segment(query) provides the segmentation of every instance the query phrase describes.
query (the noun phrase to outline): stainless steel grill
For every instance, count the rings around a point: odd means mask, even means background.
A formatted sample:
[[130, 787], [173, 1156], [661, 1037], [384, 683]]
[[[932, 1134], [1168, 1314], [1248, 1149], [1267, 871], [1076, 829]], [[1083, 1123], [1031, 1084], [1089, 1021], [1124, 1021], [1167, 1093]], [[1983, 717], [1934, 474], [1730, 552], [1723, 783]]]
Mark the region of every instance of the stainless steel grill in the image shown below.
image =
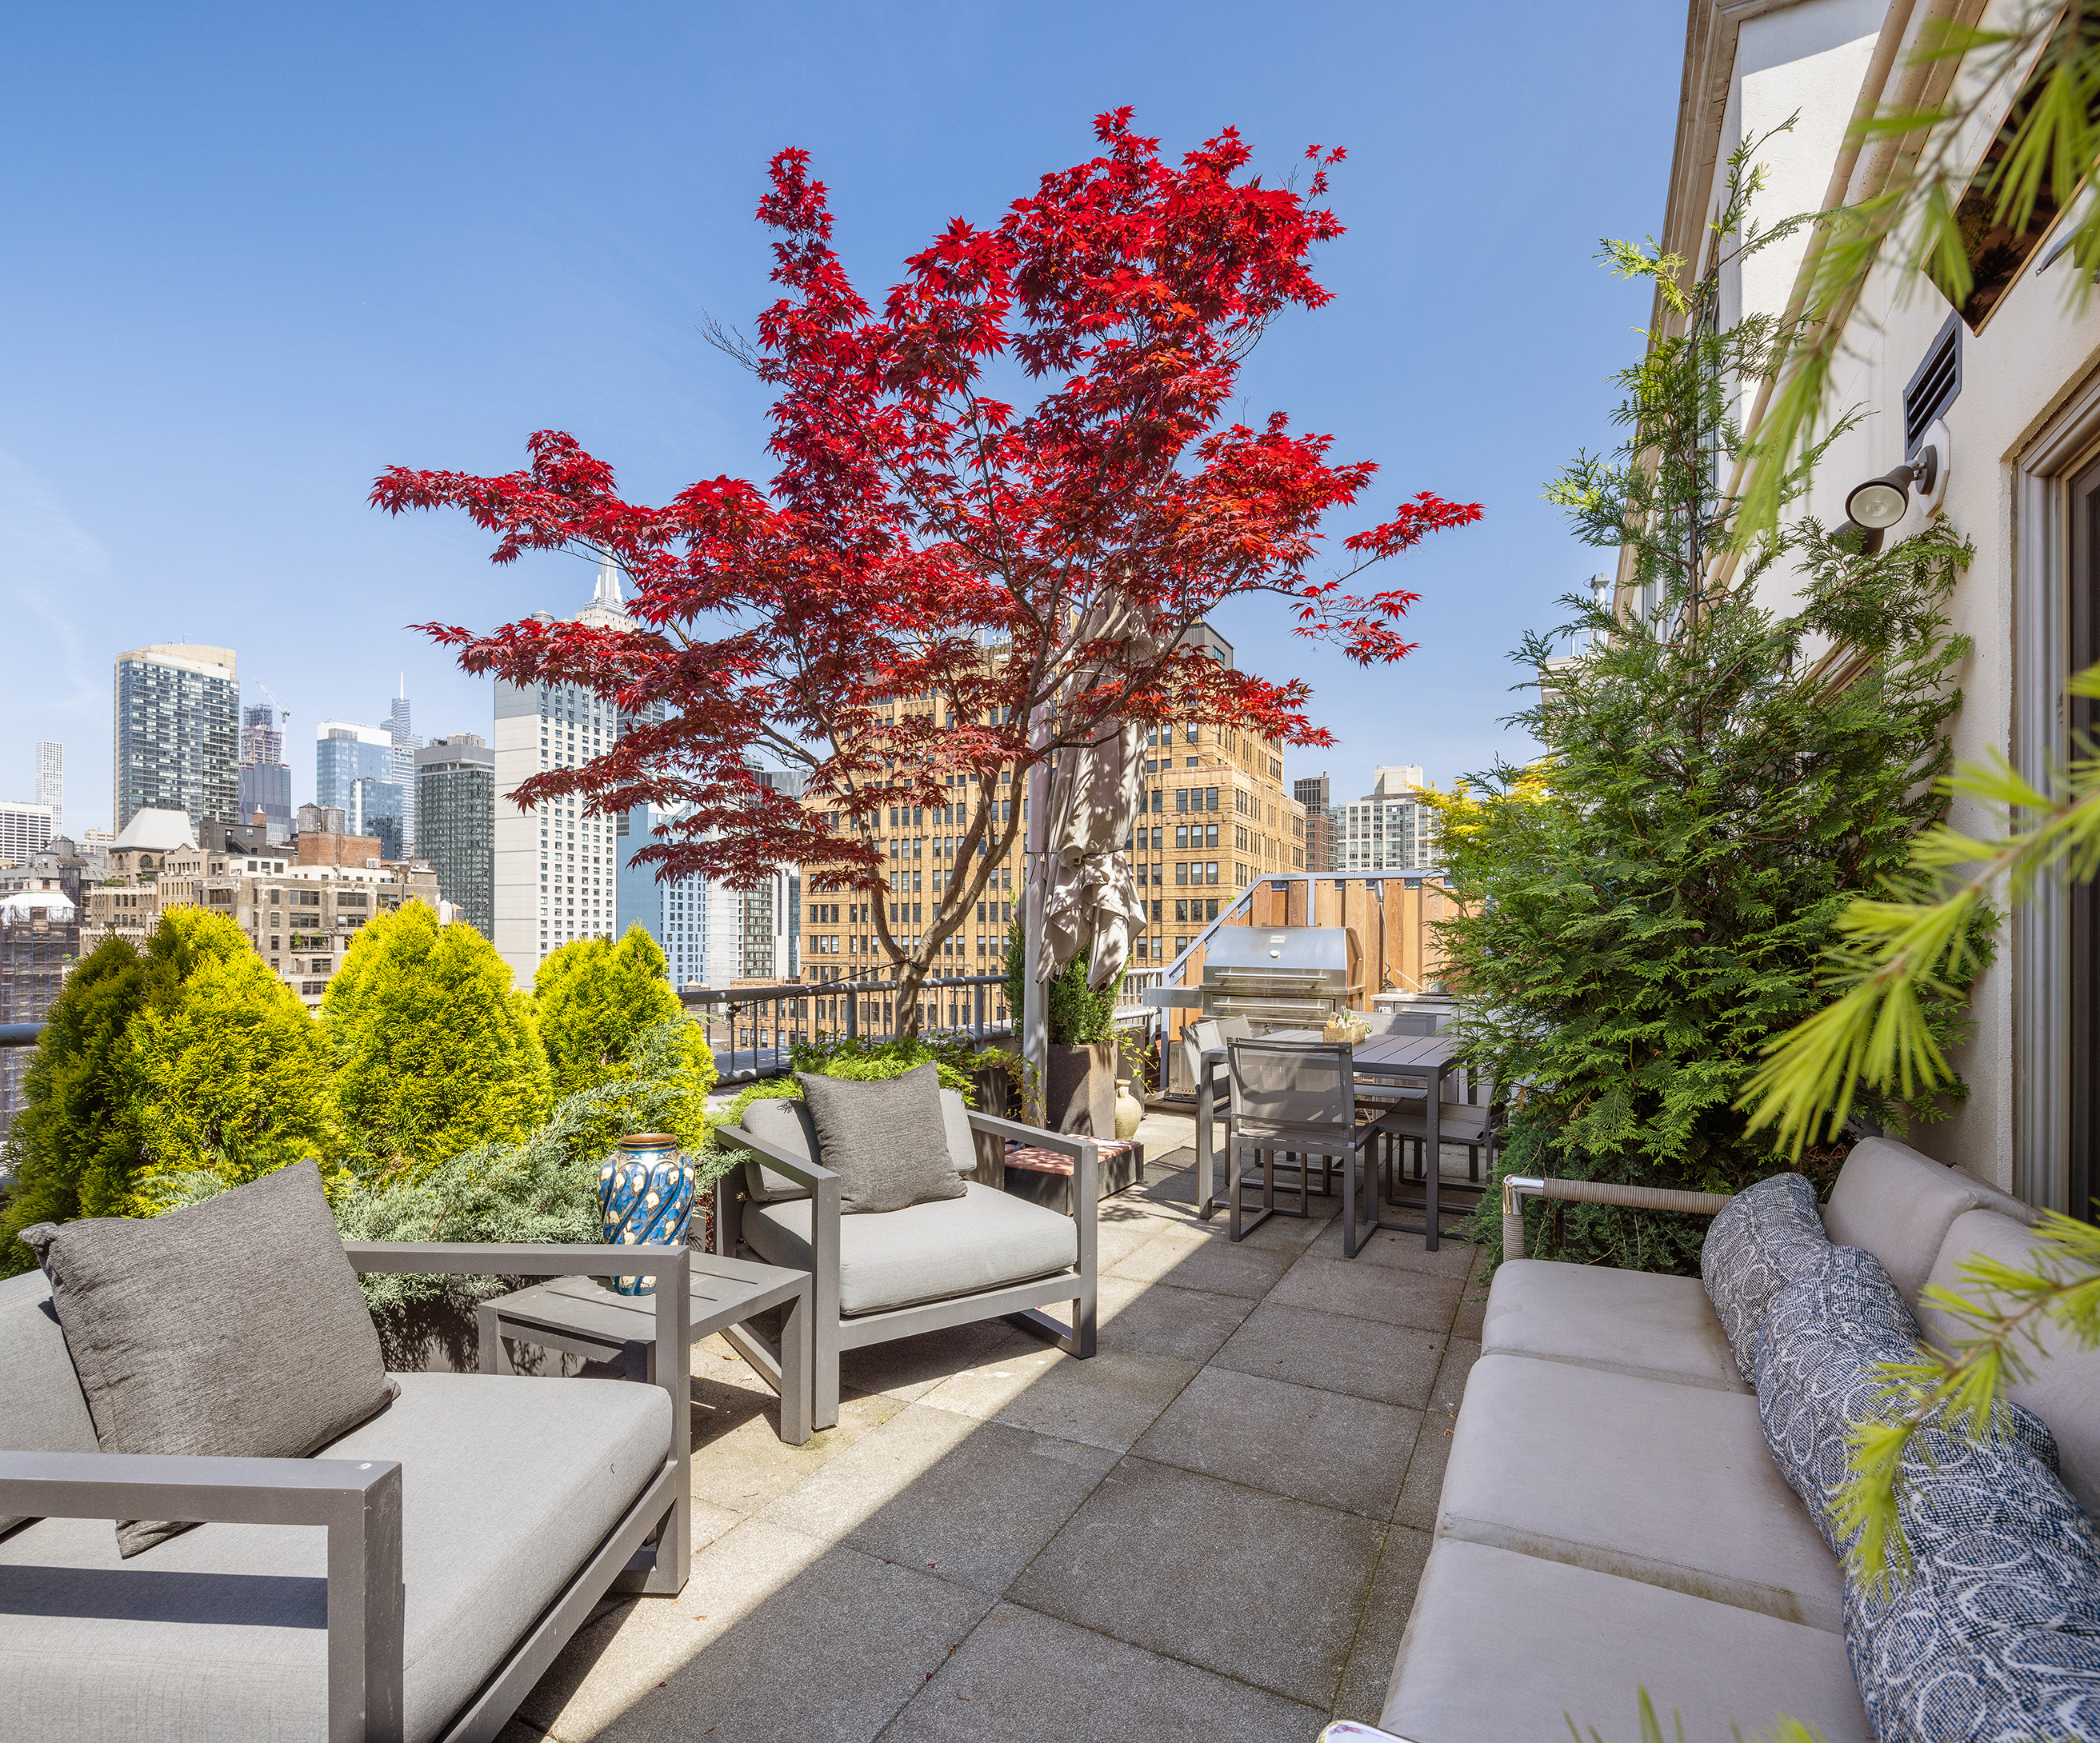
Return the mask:
[[1201, 987], [1202, 1008], [1206, 1017], [1244, 1016], [1257, 1030], [1323, 1024], [1347, 1008], [1359, 988], [1360, 947], [1352, 932], [1343, 928], [1234, 926], [1220, 927], [1207, 940]]

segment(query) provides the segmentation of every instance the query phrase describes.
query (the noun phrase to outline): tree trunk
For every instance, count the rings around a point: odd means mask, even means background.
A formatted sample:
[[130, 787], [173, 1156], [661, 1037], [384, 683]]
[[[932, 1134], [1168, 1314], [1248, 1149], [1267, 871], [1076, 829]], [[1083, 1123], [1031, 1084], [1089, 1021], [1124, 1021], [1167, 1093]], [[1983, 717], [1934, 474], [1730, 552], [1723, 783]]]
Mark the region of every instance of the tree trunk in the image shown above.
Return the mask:
[[898, 985], [895, 997], [896, 1016], [893, 1032], [898, 1038], [917, 1037], [922, 1027], [920, 992], [929, 970], [929, 962], [909, 957], [898, 964]]

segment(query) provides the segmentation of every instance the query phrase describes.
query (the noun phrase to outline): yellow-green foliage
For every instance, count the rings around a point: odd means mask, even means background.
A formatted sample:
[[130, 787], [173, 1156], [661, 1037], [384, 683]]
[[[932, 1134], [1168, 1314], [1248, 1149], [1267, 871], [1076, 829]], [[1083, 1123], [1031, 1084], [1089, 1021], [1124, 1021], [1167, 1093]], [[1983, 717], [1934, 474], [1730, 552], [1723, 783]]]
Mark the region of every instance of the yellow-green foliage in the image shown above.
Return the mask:
[[144, 995], [144, 968], [135, 949], [127, 940], [108, 938], [73, 969], [46, 1016], [43, 1031], [27, 1070], [24, 1101], [10, 1131], [7, 1154], [15, 1176], [8, 1201], [0, 1210], [0, 1277], [17, 1274], [34, 1264], [32, 1251], [12, 1238], [22, 1229], [41, 1223], [121, 1213], [137, 1158], [134, 1132], [126, 1119], [121, 1071], [126, 1030]]
[[342, 1145], [329, 1091], [329, 1058], [325, 1037], [296, 996], [264, 963], [231, 918], [183, 906], [165, 913], [148, 946], [145, 1000], [126, 1030], [122, 1070], [139, 1158], [130, 1209], [159, 1176], [204, 1169], [236, 1185], [311, 1154], [331, 1167]]
[[527, 998], [512, 987], [510, 972], [483, 936], [464, 922], [441, 927], [432, 907], [417, 901], [377, 917], [361, 930], [324, 998], [323, 1020], [336, 1060], [336, 1094], [351, 1154], [361, 1173], [404, 1172], [412, 1176], [481, 1144], [516, 1142], [547, 1117], [552, 1101], [550, 1074]]
[[[665, 956], [646, 930], [637, 924], [616, 942], [605, 939], [578, 940], [554, 951], [542, 963], [536, 977], [536, 1011], [557, 1095], [563, 1098], [589, 1088], [635, 1081], [638, 1074], [637, 1048], [642, 1037], [664, 1023], [677, 1023], [674, 1049], [682, 1061], [675, 1073], [677, 1088], [669, 1128], [689, 1149], [706, 1142], [706, 1099], [717, 1077], [716, 1065], [700, 1026], [686, 1022], [682, 1005], [668, 981]], [[593, 1140], [608, 1146], [625, 1130], [626, 1105], [621, 1102], [603, 1110]]]

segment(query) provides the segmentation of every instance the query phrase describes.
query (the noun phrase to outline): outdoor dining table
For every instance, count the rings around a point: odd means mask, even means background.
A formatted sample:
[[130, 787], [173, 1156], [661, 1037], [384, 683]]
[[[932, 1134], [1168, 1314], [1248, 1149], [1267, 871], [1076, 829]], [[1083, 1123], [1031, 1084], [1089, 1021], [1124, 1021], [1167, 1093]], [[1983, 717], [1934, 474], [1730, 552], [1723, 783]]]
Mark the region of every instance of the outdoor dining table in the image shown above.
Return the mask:
[[[1352, 1048], [1352, 1071], [1359, 1079], [1422, 1083], [1426, 1087], [1425, 1219], [1422, 1225], [1385, 1221], [1382, 1215], [1374, 1227], [1389, 1232], [1423, 1234], [1427, 1251], [1438, 1251], [1440, 1229], [1439, 1198], [1440, 1169], [1440, 1101], [1444, 1079], [1461, 1066], [1451, 1036], [1388, 1035], [1368, 1037]], [[1229, 1050], [1220, 1048], [1203, 1052], [1197, 1087], [1196, 1149], [1198, 1179], [1208, 1186], [1198, 1209], [1204, 1220], [1225, 1205], [1228, 1186], [1225, 1157], [1215, 1154], [1211, 1136], [1215, 1113], [1215, 1074], [1229, 1065]], [[1271, 1031], [1264, 1039], [1317, 1042], [1325, 1039], [1322, 1030], [1307, 1028]]]

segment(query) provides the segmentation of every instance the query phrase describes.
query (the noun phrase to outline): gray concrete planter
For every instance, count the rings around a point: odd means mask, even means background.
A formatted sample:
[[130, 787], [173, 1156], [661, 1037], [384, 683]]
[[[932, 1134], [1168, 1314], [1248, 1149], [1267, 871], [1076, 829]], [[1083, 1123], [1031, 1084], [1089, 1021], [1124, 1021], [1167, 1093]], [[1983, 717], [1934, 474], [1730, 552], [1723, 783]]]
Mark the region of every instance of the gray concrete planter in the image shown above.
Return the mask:
[[1079, 1045], [1048, 1047], [1045, 1086], [1045, 1125], [1052, 1131], [1092, 1136], [1105, 1140], [1114, 1139], [1115, 1044], [1111, 1040]]

